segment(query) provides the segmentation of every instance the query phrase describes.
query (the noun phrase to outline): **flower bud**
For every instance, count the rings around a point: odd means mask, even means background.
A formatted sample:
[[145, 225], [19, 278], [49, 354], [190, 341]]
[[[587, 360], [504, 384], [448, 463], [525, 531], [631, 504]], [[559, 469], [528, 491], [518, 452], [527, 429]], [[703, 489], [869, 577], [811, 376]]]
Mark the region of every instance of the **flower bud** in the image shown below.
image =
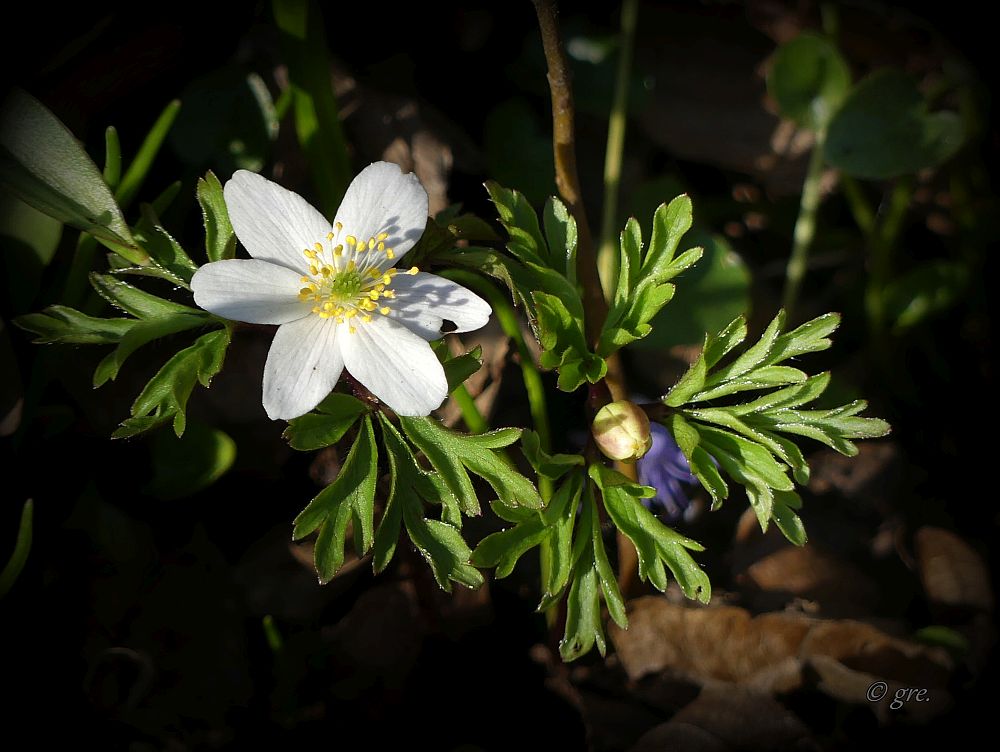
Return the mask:
[[646, 454], [652, 443], [650, 424], [648, 417], [636, 404], [626, 400], [621, 400], [606, 405], [599, 410], [592, 424], [592, 433], [599, 449], [609, 458], [620, 461], [634, 461]]

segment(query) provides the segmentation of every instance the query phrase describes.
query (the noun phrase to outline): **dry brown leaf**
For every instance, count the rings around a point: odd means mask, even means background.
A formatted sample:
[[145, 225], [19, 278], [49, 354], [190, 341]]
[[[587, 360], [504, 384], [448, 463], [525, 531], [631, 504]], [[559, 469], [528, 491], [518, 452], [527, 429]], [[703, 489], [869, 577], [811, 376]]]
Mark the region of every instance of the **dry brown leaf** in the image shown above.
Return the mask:
[[802, 664], [806, 661], [831, 659], [848, 669], [915, 687], [938, 688], [946, 686], [953, 665], [945, 652], [893, 637], [870, 625], [852, 620], [823, 620], [795, 613], [767, 613], [754, 617], [744, 609], [730, 606], [701, 608], [675, 605], [660, 597], [648, 596], [629, 602], [630, 629], [624, 630], [610, 624], [609, 633], [626, 673], [634, 683], [646, 675], [664, 672], [689, 678], [704, 684], [720, 680], [768, 691], [788, 693], [803, 685]]
[[793, 598], [801, 598], [816, 602], [820, 613], [829, 616], [863, 616], [871, 613], [878, 602], [879, 596], [877, 587], [860, 569], [812, 544], [800, 547], [788, 544], [753, 563], [746, 571], [746, 576], [753, 585], [764, 593], [753, 602], [758, 606], [780, 607]]
[[955, 533], [937, 527], [923, 527], [915, 534], [915, 546], [921, 581], [929, 599], [933, 605], [978, 610], [992, 612], [994, 603], [990, 575], [984, 559], [976, 550]]
[[669, 749], [717, 752], [736, 750], [743, 752], [818, 749], [802, 721], [779, 703], [767, 696], [742, 688], [713, 685], [706, 686], [698, 697], [674, 716], [670, 721], [647, 732], [632, 749], [632, 752], [651, 752]]

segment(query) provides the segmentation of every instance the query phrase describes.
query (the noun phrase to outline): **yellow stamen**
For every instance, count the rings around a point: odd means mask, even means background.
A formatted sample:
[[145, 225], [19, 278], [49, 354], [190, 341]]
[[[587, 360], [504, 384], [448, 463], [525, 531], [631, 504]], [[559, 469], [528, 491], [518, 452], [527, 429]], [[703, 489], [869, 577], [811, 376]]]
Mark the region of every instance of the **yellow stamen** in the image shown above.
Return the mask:
[[384, 233], [380, 233], [377, 237], [377, 240], [382, 241], [384, 241], [387, 237], [388, 239], [388, 233], [382, 232]]
[[380, 251], [384, 251], [385, 249], [385, 243], [380, 241], [377, 245], [377, 250]]
[[321, 243], [317, 242], [314, 244], [315, 252], [318, 253], [322, 253], [323, 251], [323, 247]]
[[334, 233], [333, 232], [329, 232], [326, 237], [328, 241], [329, 240], [332, 241], [334, 237]]
[[343, 228], [343, 227], [342, 223], [338, 222], [336, 222], [334, 226], [337, 233], [338, 232], [339, 233]]
[[414, 266], [409, 269], [406, 273], [410, 275], [416, 275], [419, 271], [418, 267]]
[[349, 246], [353, 247], [357, 245], [357, 240], [354, 236], [350, 235], [349, 234], [346, 238], [346, 242]]
[[372, 322], [372, 317], [370, 314], [366, 314], [361, 317], [363, 322], [368, 323]]
[[379, 309], [381, 314], [385, 315], [389, 314], [391, 309], [388, 307], [383, 307]]
[[393, 259], [395, 258], [395, 254], [393, 249], [391, 248], [386, 248], [385, 253], [388, 259]]
[[350, 326], [349, 328], [349, 332], [350, 334], [354, 334], [356, 333], [356, 329], [354, 326]]

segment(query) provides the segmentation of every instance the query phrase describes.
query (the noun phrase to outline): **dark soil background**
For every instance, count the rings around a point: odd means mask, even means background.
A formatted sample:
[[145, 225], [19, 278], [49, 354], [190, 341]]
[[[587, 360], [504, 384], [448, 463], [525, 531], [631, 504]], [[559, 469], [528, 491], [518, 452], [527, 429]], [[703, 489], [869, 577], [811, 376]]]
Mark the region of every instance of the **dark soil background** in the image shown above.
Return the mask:
[[[805, 367], [834, 369], [837, 393], [865, 397], [895, 428], [890, 438], [866, 443], [853, 461], [808, 445], [814, 476], [803, 496], [810, 543], [800, 550], [759, 529], [740, 495], [677, 526], [708, 548], [700, 558], [717, 591], [710, 608], [694, 608], [678, 594], [633, 589], [628, 633], [611, 629], [609, 651], [565, 666], [537, 605], [537, 577], [527, 557], [510, 578], [450, 594], [439, 591], [419, 555], [404, 544], [387, 572], [373, 577], [368, 560], [350, 562], [328, 586], [317, 585], [307, 545], [290, 545], [291, 520], [339, 467], [335, 451], [304, 456], [289, 449], [260, 406], [260, 376], [271, 333], [240, 329], [217, 381], [191, 398], [191, 419], [226, 430], [239, 446], [234, 468], [209, 488], [175, 499], [154, 484], [156, 440], [109, 441], [137, 392], [170, 351], [150, 345], [130, 360], [119, 380], [94, 393], [89, 384], [103, 348], [36, 347], [9, 320], [57, 301], [76, 237], [67, 230], [50, 267], [25, 271], [29, 293], [17, 294], [17, 262], [4, 262], [3, 338], [13, 357], [3, 393], [21, 398], [24, 412], [0, 441], [5, 480], [0, 508], [0, 561], [6, 557], [24, 499], [35, 501], [34, 543], [27, 567], [0, 607], [3, 733], [26, 732], [19, 749], [62, 739], [110, 750], [233, 750], [364, 743], [368, 748], [674, 750], [858, 749], [938, 743], [991, 733], [997, 676], [994, 621], [997, 533], [990, 286], [998, 226], [992, 173], [999, 143], [991, 115], [993, 32], [965, 2], [905, 13], [872, 3], [839, 5], [841, 46], [856, 78], [890, 64], [930, 81], [956, 59], [966, 67], [983, 126], [961, 153], [937, 172], [920, 175], [897, 255], [901, 270], [922, 259], [964, 257], [973, 280], [961, 296], [916, 327], [874, 345], [861, 306], [867, 250], [839, 191], [827, 196], [799, 317], [843, 311], [835, 348]], [[641, 4], [623, 183], [623, 210], [649, 223], [643, 195], [690, 192], [700, 228], [724, 238], [748, 268], [751, 331], [758, 332], [777, 308], [806, 159], [767, 101], [763, 73], [776, 45], [821, 22], [817, 3], [765, 1]], [[325, 10], [333, 77], [355, 168], [385, 157], [418, 171], [437, 211], [453, 202], [490, 219], [483, 180], [492, 177], [538, 200], [552, 191], [544, 66], [530, 2], [386, 6], [364, 2]], [[147, 201], [178, 177], [184, 188], [164, 222], [196, 257], [201, 232], [193, 182], [211, 166], [224, 181], [236, 158], [260, 156], [264, 173], [310, 198], [315, 195], [288, 116], [274, 139], [234, 146], [225, 127], [239, 128], [239, 109], [214, 96], [186, 97], [195, 81], [216, 70], [224, 83], [255, 71], [276, 100], [286, 82], [268, 3], [245, 4], [226, 13], [170, 6], [100, 11], [34, 3], [9, 18], [3, 72], [48, 105], [102, 162], [104, 127], [115, 124], [127, 158], [170, 98], [199, 102], [179, 135], [164, 148], [140, 198]], [[617, 31], [618, 6], [584, 12], [565, 2], [564, 34], [589, 43], [575, 49], [580, 168], [592, 224], [598, 223], [605, 139], [615, 57], [587, 63]], [[529, 425], [523, 389], [500, 330], [490, 327], [464, 341], [483, 343], [487, 366], [470, 384], [497, 424]], [[660, 394], [681, 371], [692, 349], [675, 345], [625, 354], [635, 391]], [[577, 399], [558, 394], [550, 402], [557, 448], [572, 449], [585, 428]], [[927, 691], [897, 711], [865, 697], [875, 681]], [[185, 134], [222, 132], [212, 149], [193, 153]], [[500, 524], [489, 517], [467, 524], [474, 541]], [[865, 187], [876, 206], [890, 187], [872, 182]]]

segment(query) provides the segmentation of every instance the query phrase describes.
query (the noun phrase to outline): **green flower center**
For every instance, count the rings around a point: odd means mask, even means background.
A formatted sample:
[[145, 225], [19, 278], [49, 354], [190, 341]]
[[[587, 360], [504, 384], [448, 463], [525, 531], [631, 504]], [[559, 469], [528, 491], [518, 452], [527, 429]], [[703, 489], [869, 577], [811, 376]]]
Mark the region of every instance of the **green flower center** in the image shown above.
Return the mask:
[[[395, 299], [395, 293], [391, 288], [392, 279], [397, 273], [396, 268], [380, 269], [380, 260], [394, 258], [393, 249], [384, 247], [384, 236], [361, 242], [349, 234], [345, 238], [347, 249], [336, 241], [343, 228], [339, 224], [327, 236], [329, 247], [318, 241], [312, 249], [305, 249], [303, 253], [309, 263], [307, 273], [299, 279], [304, 285], [298, 292], [299, 300], [312, 303], [312, 312], [322, 318], [333, 318], [337, 324], [348, 324], [350, 334], [355, 332], [357, 323], [370, 323], [375, 313], [387, 316], [393, 311], [384, 299]], [[419, 271], [415, 266], [403, 273], [414, 275]]]

